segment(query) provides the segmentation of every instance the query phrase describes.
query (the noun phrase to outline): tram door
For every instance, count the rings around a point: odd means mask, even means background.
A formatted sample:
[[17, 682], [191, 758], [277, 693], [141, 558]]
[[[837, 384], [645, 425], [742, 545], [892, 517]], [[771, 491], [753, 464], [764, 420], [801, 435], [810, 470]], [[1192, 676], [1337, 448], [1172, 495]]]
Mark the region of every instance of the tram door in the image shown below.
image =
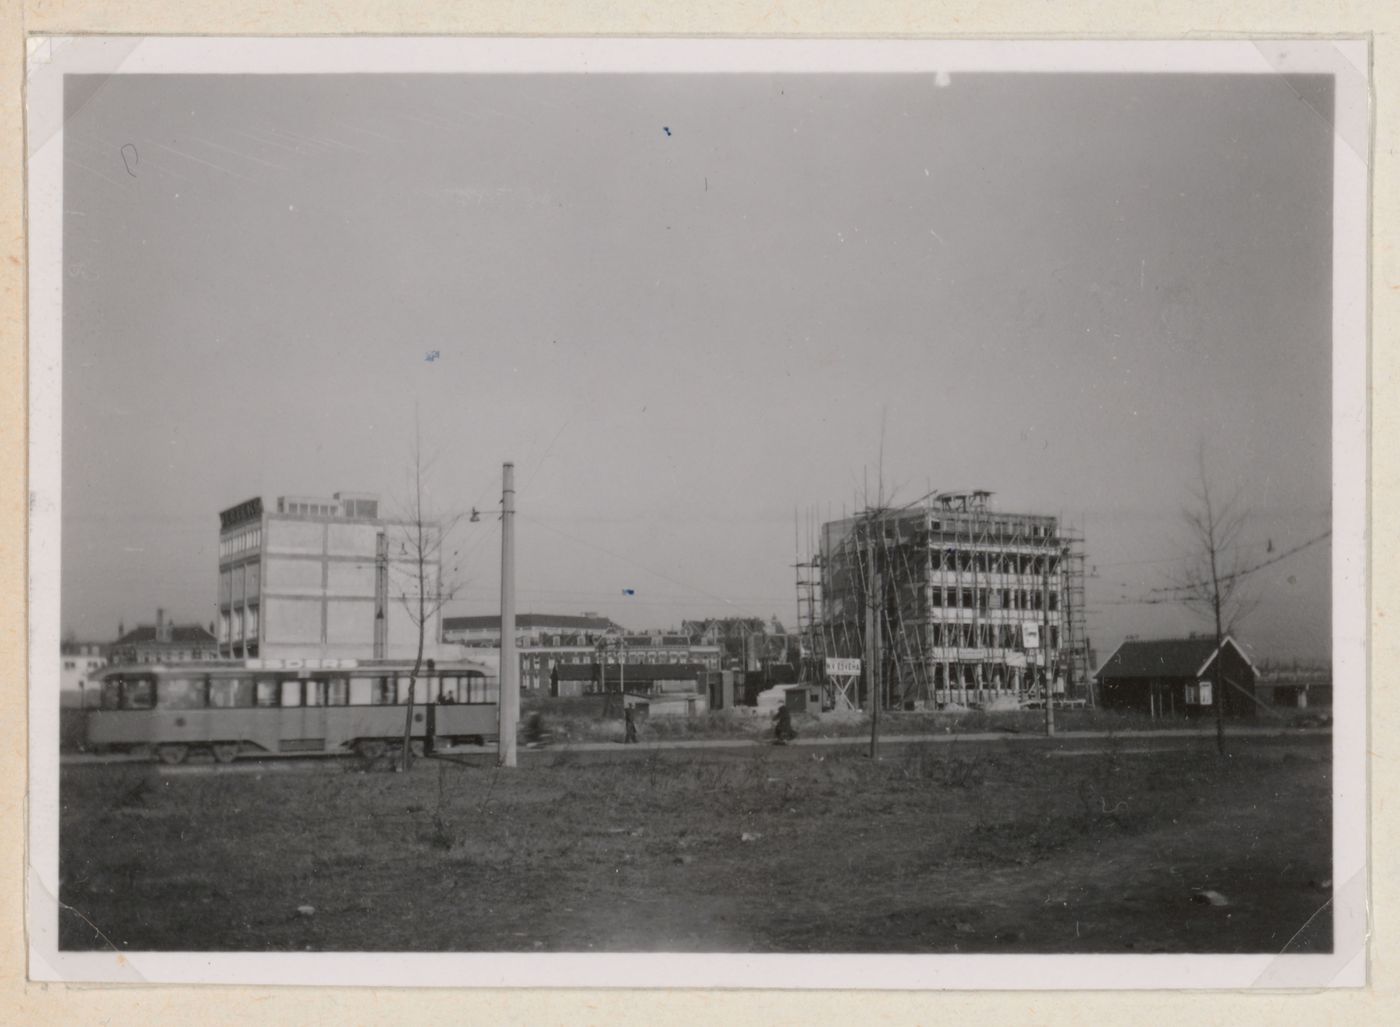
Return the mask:
[[326, 748], [326, 682], [308, 677], [282, 681], [282, 714], [280, 747], [283, 752], [322, 751]]

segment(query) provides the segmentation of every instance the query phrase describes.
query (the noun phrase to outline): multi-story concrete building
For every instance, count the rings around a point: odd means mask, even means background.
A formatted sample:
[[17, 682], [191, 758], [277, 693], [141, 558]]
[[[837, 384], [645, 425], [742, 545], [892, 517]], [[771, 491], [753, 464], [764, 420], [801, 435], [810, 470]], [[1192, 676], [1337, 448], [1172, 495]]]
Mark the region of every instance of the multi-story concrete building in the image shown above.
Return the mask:
[[[867, 701], [872, 687], [888, 707], [986, 702], [1044, 692], [1047, 681], [1054, 694], [1080, 694], [1088, 687], [1087, 640], [1084, 636], [1082, 553], [1053, 516], [995, 511], [987, 491], [939, 494], [912, 508], [870, 511], [822, 526], [819, 552], [812, 564], [799, 565], [799, 601], [807, 585], [804, 645], [810, 679], [826, 676], [820, 666], [828, 656], [862, 659], [861, 701]], [[847, 690], [844, 701], [856, 702], [855, 690]]]
[[220, 654], [229, 657], [298, 658], [315, 657], [410, 658], [417, 652], [420, 556], [426, 611], [426, 655], [436, 655], [440, 633], [440, 525], [381, 518], [377, 496], [361, 493], [337, 493], [330, 498], [280, 496], [269, 510], [258, 496], [220, 513], [218, 642]]

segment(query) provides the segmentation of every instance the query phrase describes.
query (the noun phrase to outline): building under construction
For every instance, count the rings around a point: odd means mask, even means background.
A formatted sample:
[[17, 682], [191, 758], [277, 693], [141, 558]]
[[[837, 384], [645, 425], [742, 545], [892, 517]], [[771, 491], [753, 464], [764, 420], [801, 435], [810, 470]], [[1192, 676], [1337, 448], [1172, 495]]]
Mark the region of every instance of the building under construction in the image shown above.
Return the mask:
[[1055, 516], [997, 512], [990, 503], [991, 492], [935, 493], [911, 506], [893, 509], [874, 508], [822, 525], [805, 561], [799, 551], [797, 586], [806, 680], [825, 682], [828, 707], [867, 706], [877, 696], [883, 708], [924, 708], [1045, 698], [1047, 681], [1056, 699], [1089, 700], [1089, 648], [1084, 619], [1084, 560], [1081, 541], [1065, 532]]

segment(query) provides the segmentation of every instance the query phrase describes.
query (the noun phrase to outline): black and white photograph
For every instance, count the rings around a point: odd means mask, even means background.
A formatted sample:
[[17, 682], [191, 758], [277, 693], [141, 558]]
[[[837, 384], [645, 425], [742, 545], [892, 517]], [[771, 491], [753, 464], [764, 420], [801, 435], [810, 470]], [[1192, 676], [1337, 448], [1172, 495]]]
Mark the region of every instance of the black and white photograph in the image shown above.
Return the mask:
[[30, 40], [30, 976], [50, 981], [873, 988], [1311, 988], [1364, 983], [1366, 950], [1366, 329], [1369, 47], [1361, 41], [1031, 42], [53, 37]]

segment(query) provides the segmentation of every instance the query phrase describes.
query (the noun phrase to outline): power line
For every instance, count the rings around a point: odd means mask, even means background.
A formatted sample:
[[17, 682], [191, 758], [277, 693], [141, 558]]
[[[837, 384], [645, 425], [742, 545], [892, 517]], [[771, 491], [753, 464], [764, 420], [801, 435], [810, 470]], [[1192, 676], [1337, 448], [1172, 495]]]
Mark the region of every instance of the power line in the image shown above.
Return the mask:
[[[1219, 576], [1218, 582], [1223, 583], [1244, 577], [1298, 553], [1328, 538], [1332, 533], [1330, 529], [1290, 549], [1280, 553], [1273, 558], [1239, 570]], [[1151, 594], [1178, 594], [1212, 586], [1212, 582], [1196, 581], [1174, 586], [1151, 589]]]

